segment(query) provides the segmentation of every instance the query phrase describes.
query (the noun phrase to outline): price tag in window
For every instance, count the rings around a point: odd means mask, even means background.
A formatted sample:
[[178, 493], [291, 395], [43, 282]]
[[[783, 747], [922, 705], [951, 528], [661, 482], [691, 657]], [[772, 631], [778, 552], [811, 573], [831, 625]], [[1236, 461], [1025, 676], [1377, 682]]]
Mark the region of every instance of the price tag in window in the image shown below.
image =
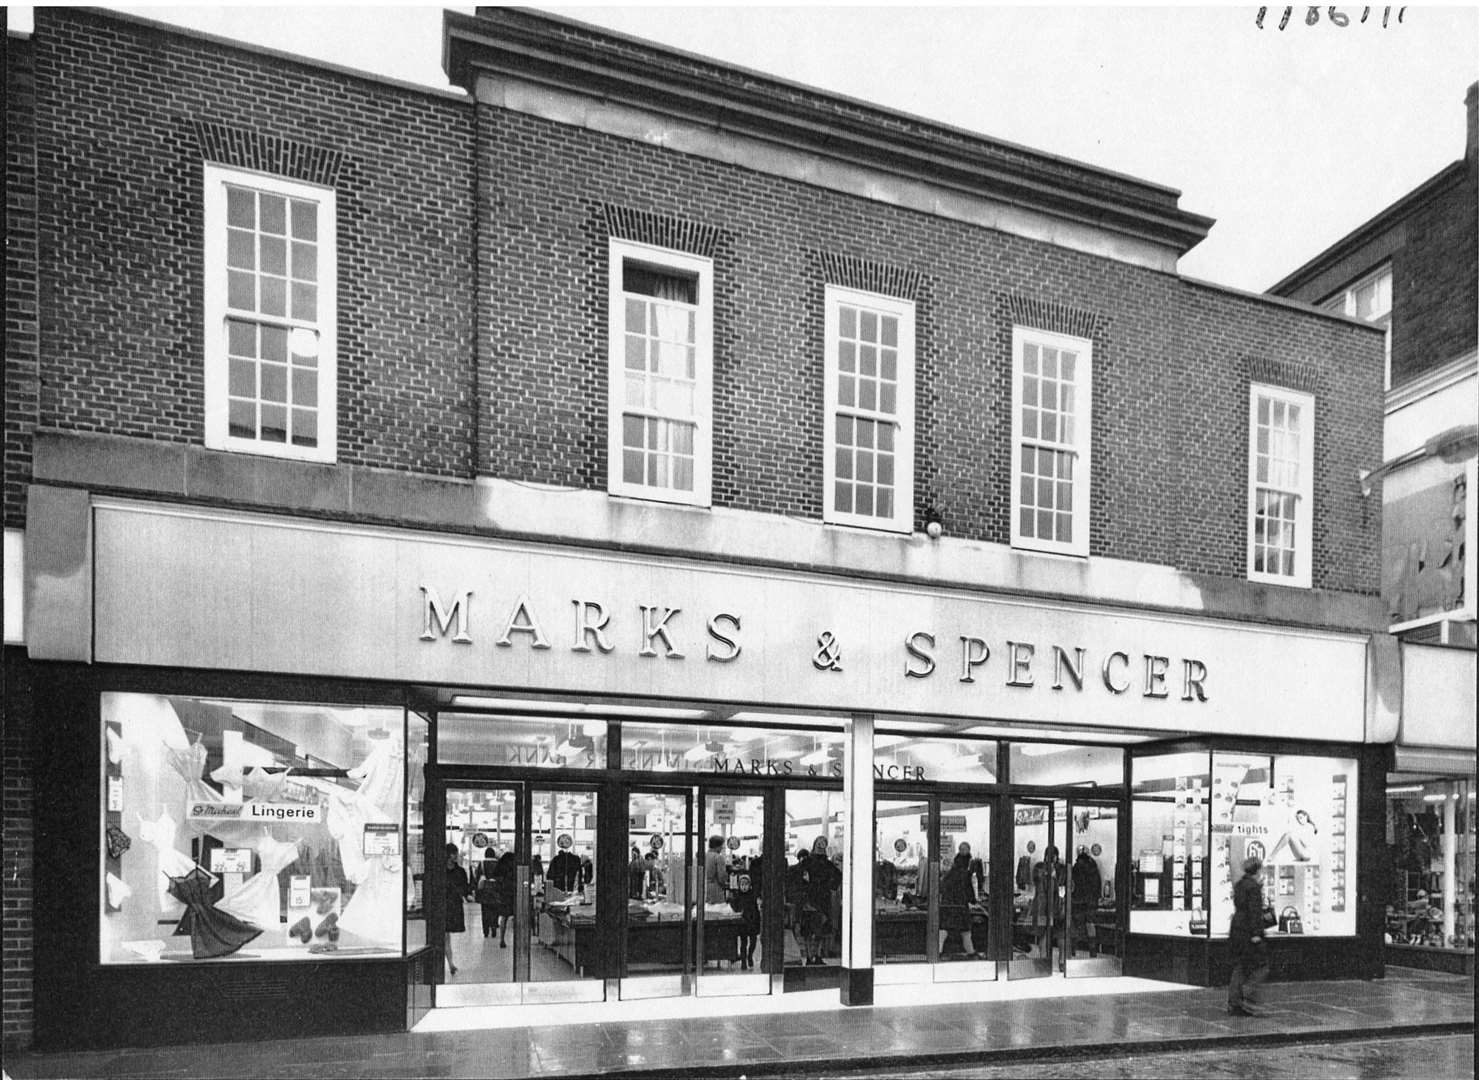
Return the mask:
[[365, 857], [392, 856], [400, 856], [400, 837], [399, 826], [393, 823], [366, 823], [364, 827], [363, 840], [363, 853]]
[[121, 813], [123, 809], [123, 781], [121, 776], [110, 776], [107, 780], [107, 811]]

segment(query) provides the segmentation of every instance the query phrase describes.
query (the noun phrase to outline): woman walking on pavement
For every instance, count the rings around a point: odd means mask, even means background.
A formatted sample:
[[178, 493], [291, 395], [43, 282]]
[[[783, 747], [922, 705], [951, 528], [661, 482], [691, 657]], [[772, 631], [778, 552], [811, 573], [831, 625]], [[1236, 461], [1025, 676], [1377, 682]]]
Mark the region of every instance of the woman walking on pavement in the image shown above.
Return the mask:
[[1228, 993], [1228, 1012], [1233, 1015], [1248, 1016], [1263, 1015], [1257, 1003], [1258, 990], [1268, 973], [1269, 965], [1265, 935], [1264, 898], [1260, 876], [1262, 862], [1256, 857], [1248, 857], [1242, 864], [1243, 876], [1233, 888], [1234, 910], [1229, 932], [1231, 971]]

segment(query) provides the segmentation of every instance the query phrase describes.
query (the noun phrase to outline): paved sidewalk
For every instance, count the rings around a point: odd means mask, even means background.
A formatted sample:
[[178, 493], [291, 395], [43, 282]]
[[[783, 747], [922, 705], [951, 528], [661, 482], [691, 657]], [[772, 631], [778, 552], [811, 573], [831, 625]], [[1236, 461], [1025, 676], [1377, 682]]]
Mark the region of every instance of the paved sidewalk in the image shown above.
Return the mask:
[[[1065, 1055], [1140, 1053], [1235, 1043], [1328, 1040], [1383, 1034], [1474, 1031], [1474, 982], [1469, 978], [1389, 967], [1385, 980], [1272, 984], [1265, 989], [1266, 1018], [1231, 1017], [1226, 1013], [1224, 989], [1174, 987], [1135, 980], [1080, 980], [942, 988], [880, 988], [880, 1005], [843, 1009], [832, 991], [787, 996], [785, 1013], [747, 1013], [745, 999], [706, 999], [635, 1008], [612, 1020], [610, 1010], [544, 1006], [522, 1015], [506, 1008], [497, 1014], [505, 1026], [426, 1031], [481, 1022], [474, 1010], [441, 1010], [421, 1030], [400, 1034], [73, 1053], [12, 1055], [4, 1069], [13, 1078], [178, 1076], [183, 1077], [562, 1077], [617, 1073], [635, 1076], [756, 1075], [805, 1076], [811, 1071], [965, 1062], [1000, 1063]], [[957, 1000], [921, 1003], [930, 995], [953, 994]], [[688, 1007], [711, 1015], [676, 1015]]]

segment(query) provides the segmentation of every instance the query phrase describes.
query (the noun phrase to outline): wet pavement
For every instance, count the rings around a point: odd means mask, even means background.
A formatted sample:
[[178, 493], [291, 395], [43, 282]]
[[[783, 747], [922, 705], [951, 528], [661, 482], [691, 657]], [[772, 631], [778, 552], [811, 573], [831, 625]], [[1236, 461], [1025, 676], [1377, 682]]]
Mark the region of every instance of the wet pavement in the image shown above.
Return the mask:
[[1165, 1080], [1195, 1077], [1211, 1080], [1442, 1080], [1473, 1077], [1475, 1060], [1473, 1034], [1374, 1038], [1267, 1046], [1249, 1043], [1206, 1050], [1066, 1058], [995, 1065], [972, 1064], [911, 1069], [894, 1063], [872, 1071], [815, 1071], [803, 1074], [810, 1080], [848, 1080], [868, 1076], [886, 1076], [900, 1080]]
[[[899, 1075], [903, 1070], [940, 1069], [918, 1075], [961, 1076], [1274, 1076], [1271, 1071], [1225, 1071], [1250, 1053], [1312, 1053], [1321, 1045], [1333, 1072], [1312, 1071], [1287, 1075], [1450, 1075], [1443, 1071], [1360, 1072], [1355, 1054], [1388, 1054], [1391, 1040], [1433, 1035], [1462, 1036], [1472, 1065], [1474, 982], [1470, 977], [1389, 968], [1385, 980], [1284, 983], [1265, 987], [1266, 1017], [1229, 1017], [1223, 988], [1193, 988], [1126, 980], [1036, 980], [1037, 985], [979, 984], [954, 989], [956, 1000], [923, 1001], [927, 988], [880, 988], [880, 1005], [843, 1009], [834, 990], [787, 995], [777, 1013], [775, 999], [693, 999], [638, 1008], [526, 1006], [496, 1013], [497, 1027], [481, 1026], [478, 1012], [438, 1009], [420, 1030], [395, 1034], [70, 1053], [9, 1055], [4, 1068], [13, 1078], [178, 1076], [183, 1077], [492, 1077], [624, 1075], [839, 1076], [867, 1069], [878, 1075]], [[1117, 1069], [1139, 1057], [1143, 1066], [1132, 1071], [1066, 1071], [1108, 1057]], [[1186, 1063], [1205, 1054], [1206, 1071]]]

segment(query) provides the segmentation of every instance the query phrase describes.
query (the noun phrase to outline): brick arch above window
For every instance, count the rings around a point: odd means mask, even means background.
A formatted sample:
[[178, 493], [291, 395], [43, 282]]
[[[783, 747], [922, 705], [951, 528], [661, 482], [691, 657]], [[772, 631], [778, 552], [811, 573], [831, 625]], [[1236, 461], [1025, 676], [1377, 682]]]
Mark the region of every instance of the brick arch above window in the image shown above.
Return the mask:
[[1110, 322], [1106, 316], [1058, 301], [1009, 292], [1004, 298], [1012, 324], [1092, 340], [1106, 338]]
[[613, 239], [626, 240], [711, 259], [724, 238], [724, 233], [718, 226], [695, 222], [668, 215], [606, 203], [601, 206], [608, 236]]
[[205, 161], [274, 175], [331, 188], [335, 187], [344, 162], [343, 152], [259, 132], [248, 128], [195, 118], [190, 124], [199, 154]]
[[1261, 356], [1244, 356], [1242, 366], [1246, 382], [1280, 387], [1318, 396], [1321, 391], [1319, 373], [1314, 365], [1304, 362]]
[[830, 285], [912, 301], [918, 299], [922, 276], [919, 270], [821, 250], [812, 250], [807, 253], [815, 264], [822, 279]]

